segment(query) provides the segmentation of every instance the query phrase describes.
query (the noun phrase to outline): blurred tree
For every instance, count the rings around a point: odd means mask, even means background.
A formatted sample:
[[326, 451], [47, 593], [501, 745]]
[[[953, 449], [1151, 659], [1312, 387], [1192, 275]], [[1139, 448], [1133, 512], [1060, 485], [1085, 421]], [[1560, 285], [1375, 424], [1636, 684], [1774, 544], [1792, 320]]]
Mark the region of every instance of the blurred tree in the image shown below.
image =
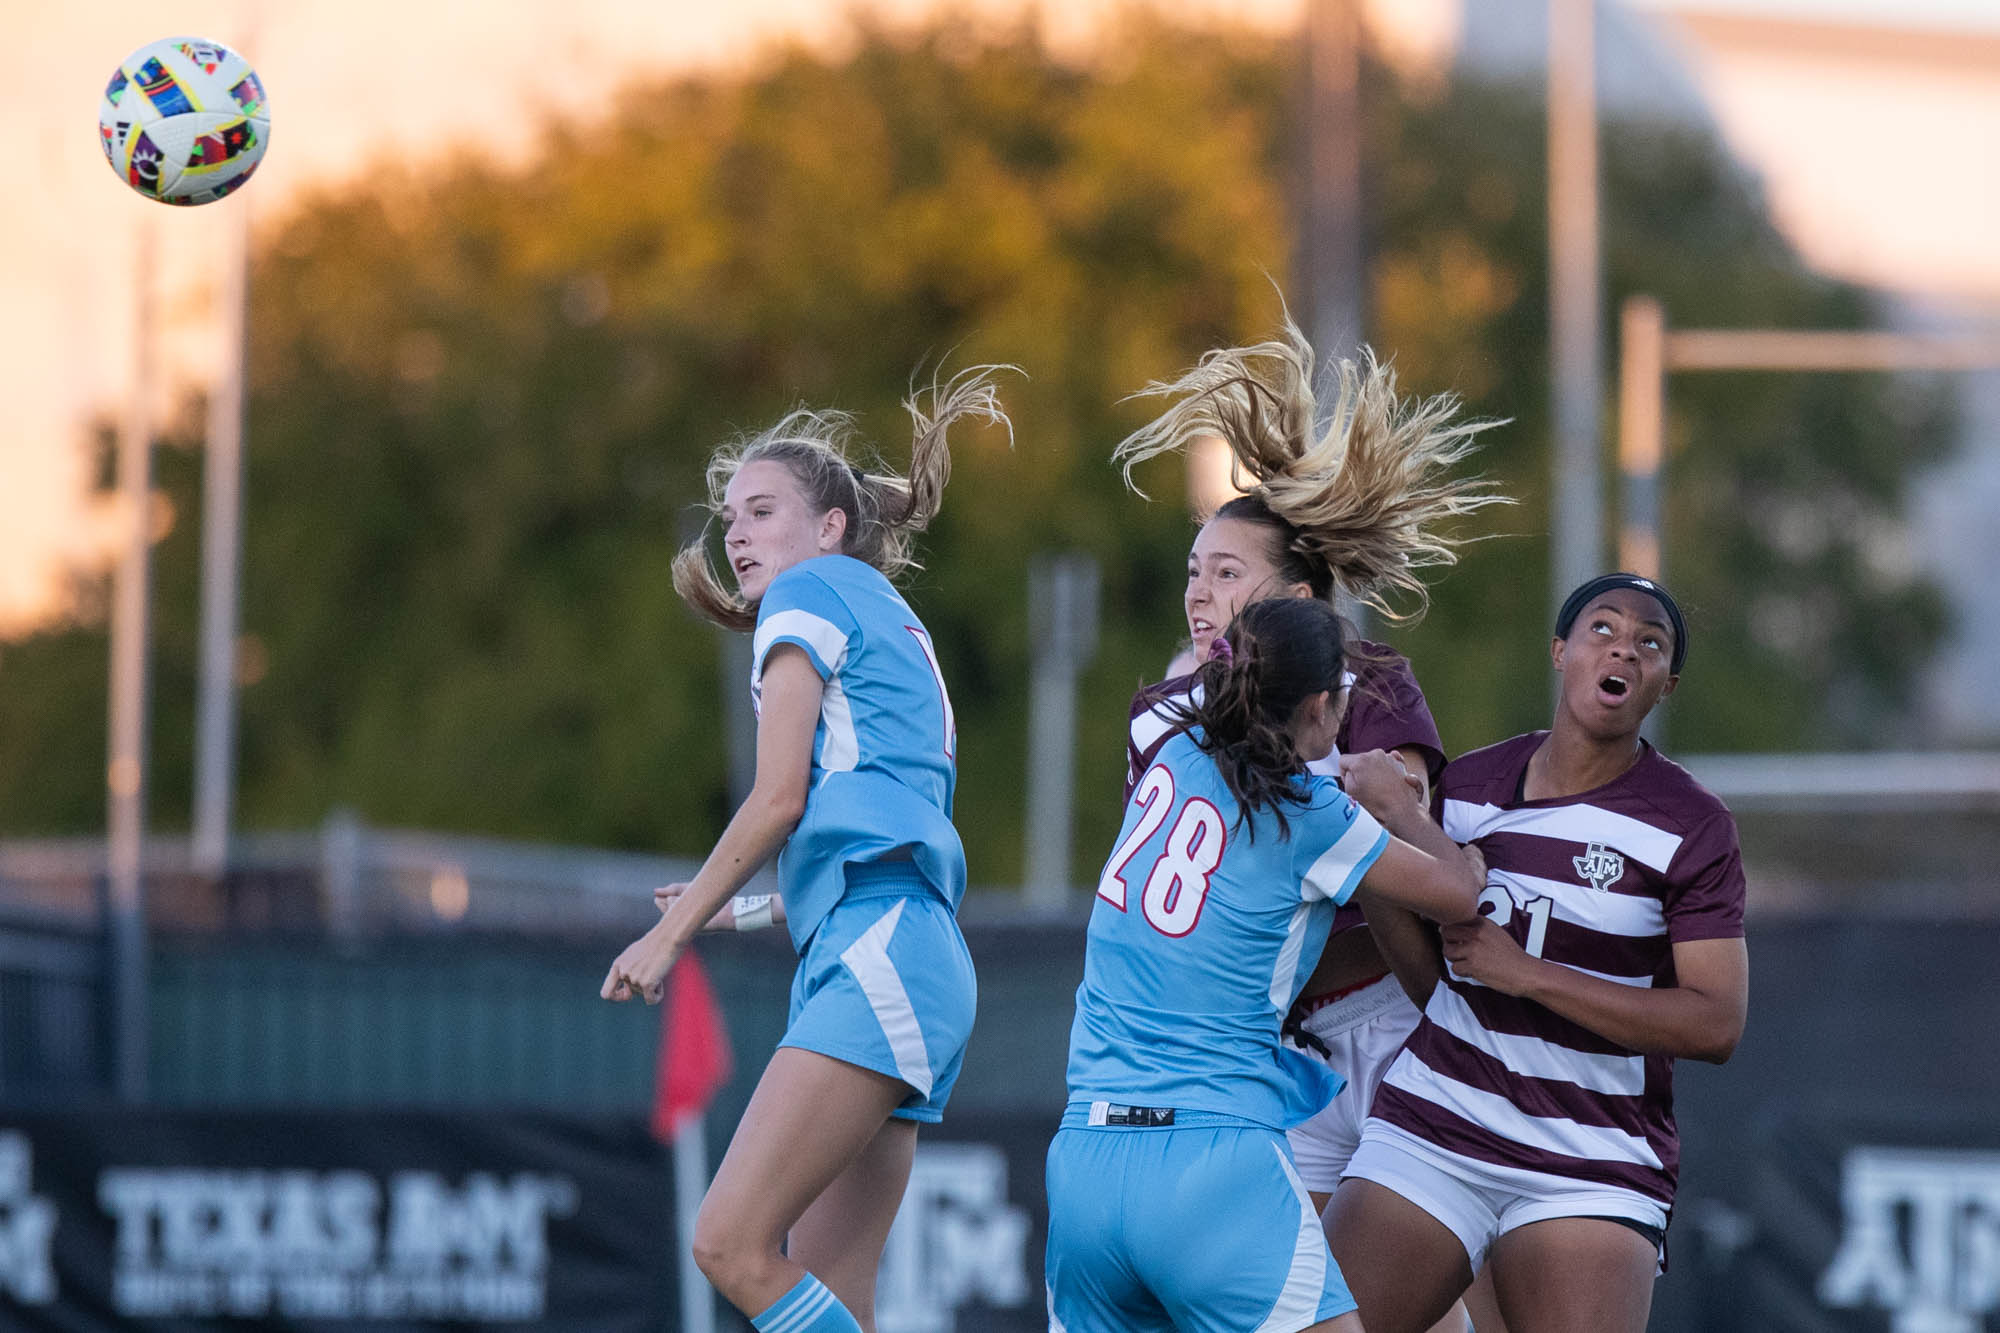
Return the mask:
[[[1104, 563], [1104, 629], [1082, 719], [1077, 872], [1087, 876], [1115, 831], [1126, 693], [1159, 670], [1181, 633], [1182, 476], [1169, 464], [1147, 471], [1151, 505], [1130, 496], [1104, 459], [1142, 411], [1120, 398], [1214, 346], [1269, 334], [1289, 253], [1296, 50], [1277, 38], [1132, 17], [1084, 69], [1052, 58], [1028, 26], [970, 31], [953, 19], [895, 31], [860, 20], [848, 55], [777, 50], [756, 71], [634, 86], [603, 121], [556, 124], [521, 167], [465, 158], [393, 168], [306, 202], [257, 258], [249, 474], [240, 819], [247, 827], [307, 825], [342, 803], [376, 822], [698, 854], [727, 815], [716, 634], [678, 606], [667, 574], [712, 444], [801, 402], [853, 409], [893, 464], [908, 442], [898, 403], [916, 366], [1012, 361], [1032, 377], [1006, 386], [1018, 443], [973, 430], [959, 438], [953, 485], [910, 596], [938, 639], [962, 726], [959, 813], [977, 883], [1010, 882], [1021, 864], [1028, 554], [1060, 546], [1091, 551]], [[1879, 381], [1774, 379], [1676, 386], [1670, 557], [1699, 633], [1674, 727], [1678, 746], [1740, 748], [1846, 741], [1874, 702], [1895, 702], [1940, 632], [1936, 597], [1874, 556], [1922, 450], [1894, 386]], [[1464, 85], [1416, 96], [1378, 71], [1371, 84], [1376, 336], [1412, 391], [1459, 390], [1476, 413], [1514, 418], [1490, 436], [1484, 464], [1524, 504], [1499, 513], [1418, 628], [1383, 631], [1415, 657], [1451, 746], [1462, 749], [1545, 721], [1541, 119], [1537, 91]], [[1611, 288], [1659, 292], [1681, 322], [1865, 323], [1864, 298], [1804, 273], [1718, 147], [1695, 135], [1613, 126], [1605, 147]], [[0, 831], [93, 829], [102, 819], [102, 622], [91, 616], [0, 651]], [[164, 824], [186, 816], [186, 743], [178, 734], [193, 656], [195, 524], [179, 523], [160, 553], [155, 805]], [[198, 457], [168, 449], [160, 480], [180, 515], [197, 515]]]

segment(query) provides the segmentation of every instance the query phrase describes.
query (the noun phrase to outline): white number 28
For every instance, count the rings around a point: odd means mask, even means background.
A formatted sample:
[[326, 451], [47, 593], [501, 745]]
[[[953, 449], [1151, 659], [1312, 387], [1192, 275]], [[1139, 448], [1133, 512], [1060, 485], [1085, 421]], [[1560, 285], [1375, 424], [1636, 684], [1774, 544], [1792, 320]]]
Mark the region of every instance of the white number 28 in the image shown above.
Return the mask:
[[[1226, 822], [1217, 807], [1201, 797], [1190, 797], [1181, 809], [1141, 887], [1141, 911], [1147, 923], [1164, 935], [1179, 938], [1189, 933], [1198, 921], [1213, 873], [1220, 864], [1227, 841]], [[1164, 824], [1175, 803], [1175, 785], [1171, 770], [1157, 765], [1146, 773], [1134, 795], [1141, 808], [1140, 818], [1116, 848], [1100, 880], [1097, 895], [1122, 912], [1127, 910], [1128, 884], [1124, 874], [1130, 861]]]

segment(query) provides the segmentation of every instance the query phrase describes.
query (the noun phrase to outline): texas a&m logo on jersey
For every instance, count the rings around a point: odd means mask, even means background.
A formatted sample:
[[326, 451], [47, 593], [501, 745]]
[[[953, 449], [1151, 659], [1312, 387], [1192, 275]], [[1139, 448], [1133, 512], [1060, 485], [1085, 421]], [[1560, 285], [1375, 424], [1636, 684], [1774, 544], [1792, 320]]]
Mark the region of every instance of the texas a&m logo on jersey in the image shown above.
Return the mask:
[[1589, 845], [1585, 854], [1573, 857], [1572, 862], [1579, 876], [1595, 890], [1605, 892], [1625, 874], [1625, 859], [1620, 853], [1594, 841]]

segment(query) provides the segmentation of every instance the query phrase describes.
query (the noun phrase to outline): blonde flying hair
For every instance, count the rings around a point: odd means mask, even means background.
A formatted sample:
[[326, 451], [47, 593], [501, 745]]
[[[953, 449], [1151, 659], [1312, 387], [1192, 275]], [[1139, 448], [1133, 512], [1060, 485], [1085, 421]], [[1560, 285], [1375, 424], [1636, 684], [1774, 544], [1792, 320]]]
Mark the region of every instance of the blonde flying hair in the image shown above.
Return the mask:
[[[871, 471], [849, 459], [859, 436], [852, 416], [840, 411], [798, 408], [762, 432], [724, 445], [711, 457], [706, 474], [709, 509], [719, 514], [729, 482], [745, 464], [760, 461], [779, 462], [794, 476], [814, 514], [838, 508], [848, 516], [841, 552], [870, 564], [892, 580], [920, 565], [912, 552], [913, 539], [938, 513], [951, 467], [946, 433], [961, 418], [975, 417], [1006, 429], [1011, 445], [1012, 425], [997, 397], [995, 375], [1010, 366], [977, 366], [913, 392], [903, 402], [913, 422], [912, 460], [907, 477], [885, 469]], [[755, 627], [757, 609], [723, 584], [708, 559], [705, 533], [678, 551], [671, 568], [675, 590], [694, 611], [726, 629], [746, 631]]]
[[[1360, 361], [1338, 360], [1330, 366], [1338, 390], [1324, 429], [1318, 428], [1314, 351], [1289, 317], [1280, 338], [1247, 347], [1212, 350], [1178, 380], [1152, 383], [1133, 396], [1177, 399], [1159, 417], [1121, 441], [1113, 455], [1133, 491], [1144, 495], [1131, 476], [1136, 463], [1217, 435], [1229, 446], [1235, 465], [1256, 482], [1241, 513], [1217, 515], [1255, 518], [1258, 504], [1285, 527], [1284, 563], [1309, 570], [1315, 595], [1326, 598], [1334, 585], [1393, 620], [1416, 620], [1429, 605], [1421, 570], [1455, 563], [1463, 539], [1443, 526], [1490, 504], [1512, 503], [1481, 477], [1452, 478], [1449, 471], [1476, 449], [1476, 436], [1499, 421], [1454, 419], [1461, 405], [1455, 393], [1408, 400], [1398, 397], [1394, 370], [1365, 348]], [[1414, 600], [1413, 608], [1402, 612], [1388, 600], [1397, 593]]]

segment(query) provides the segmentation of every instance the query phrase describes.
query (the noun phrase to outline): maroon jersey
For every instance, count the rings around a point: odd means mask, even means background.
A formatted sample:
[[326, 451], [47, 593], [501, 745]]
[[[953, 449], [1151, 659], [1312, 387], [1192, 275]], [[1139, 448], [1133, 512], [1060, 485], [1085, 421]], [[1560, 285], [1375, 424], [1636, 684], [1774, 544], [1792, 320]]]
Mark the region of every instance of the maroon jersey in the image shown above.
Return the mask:
[[[1338, 754], [1415, 747], [1423, 752], [1433, 787], [1445, 765], [1439, 732], [1407, 659], [1382, 645], [1356, 639], [1348, 644], [1350, 703], [1336, 740], [1337, 753], [1309, 766], [1315, 771], [1338, 777]], [[1184, 675], [1141, 688], [1132, 699], [1128, 729], [1128, 771], [1124, 782], [1127, 800], [1159, 748], [1178, 727], [1173, 719], [1177, 706], [1187, 701], [1195, 676]], [[1351, 902], [1337, 909], [1331, 931], [1336, 934], [1365, 924], [1360, 907]]]
[[[1628, 772], [1593, 791], [1553, 800], [1523, 800], [1526, 765], [1547, 733], [1532, 733], [1465, 756], [1447, 765], [1439, 789], [1445, 831], [1456, 841], [1478, 845], [1489, 866], [1482, 907], [1531, 954], [1614, 982], [1644, 988], [1675, 985], [1671, 947], [1675, 942], [1742, 937], [1745, 886], [1733, 817], [1718, 799], [1649, 745]], [[1672, 1058], [1632, 1051], [1527, 999], [1508, 996], [1447, 973], [1426, 1007], [1423, 1020], [1386, 1075], [1371, 1109], [1372, 1117], [1473, 1161], [1619, 1187], [1671, 1206], [1677, 1177], [1679, 1143], [1672, 1108]]]

